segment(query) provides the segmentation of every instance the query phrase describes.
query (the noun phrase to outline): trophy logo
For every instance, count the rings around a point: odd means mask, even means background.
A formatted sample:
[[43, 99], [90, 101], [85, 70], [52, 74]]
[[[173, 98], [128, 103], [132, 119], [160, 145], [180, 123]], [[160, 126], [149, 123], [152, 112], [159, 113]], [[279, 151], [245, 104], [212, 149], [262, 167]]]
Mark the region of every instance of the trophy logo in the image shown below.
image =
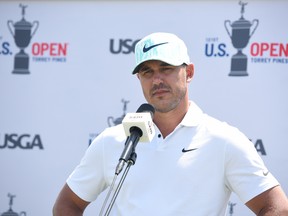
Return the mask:
[[[39, 26], [39, 22], [35, 21], [31, 23], [25, 20], [25, 10], [27, 6], [21, 4], [19, 5], [22, 10], [22, 19], [14, 24], [13, 21], [9, 20], [7, 21], [8, 28], [14, 38], [16, 45], [20, 49], [19, 53], [16, 54], [14, 58], [14, 69], [12, 73], [17, 74], [29, 74], [29, 56], [28, 54], [24, 52], [24, 50], [29, 44], [31, 39], [34, 35]], [[13, 30], [14, 27], [14, 32]]]
[[127, 108], [127, 104], [130, 102], [123, 99], [121, 101], [123, 104], [123, 113], [121, 117], [115, 118], [113, 116], [109, 116], [107, 119], [107, 120], [109, 127], [116, 125], [121, 124], [124, 117], [125, 117]]
[[229, 215], [232, 216], [233, 216], [234, 210], [234, 206], [237, 204], [235, 203], [229, 202], [228, 206], [229, 204]]
[[[225, 20], [224, 25], [228, 34], [230, 37], [234, 48], [238, 50], [236, 54], [232, 56], [231, 63], [231, 70], [229, 74], [229, 76], [248, 76], [247, 69], [247, 57], [246, 55], [242, 53], [242, 51], [248, 44], [249, 40], [254, 33], [259, 24], [259, 20], [255, 19], [251, 22], [247, 20], [244, 19], [245, 6], [249, 3], [244, 3], [240, 0], [239, 4], [241, 7], [241, 17], [239, 20], [235, 21], [231, 24], [231, 20]], [[251, 29], [251, 33], [250, 35], [250, 31]], [[230, 27], [230, 32], [229, 30]]]
[[12, 194], [8, 193], [8, 197], [10, 198], [9, 203], [9, 209], [8, 211], [1, 214], [0, 215], [3, 216], [26, 216], [26, 212], [24, 211], [20, 212], [19, 214], [13, 211], [12, 209], [13, 201], [13, 197], [14, 199], [15, 195], [10, 195]]

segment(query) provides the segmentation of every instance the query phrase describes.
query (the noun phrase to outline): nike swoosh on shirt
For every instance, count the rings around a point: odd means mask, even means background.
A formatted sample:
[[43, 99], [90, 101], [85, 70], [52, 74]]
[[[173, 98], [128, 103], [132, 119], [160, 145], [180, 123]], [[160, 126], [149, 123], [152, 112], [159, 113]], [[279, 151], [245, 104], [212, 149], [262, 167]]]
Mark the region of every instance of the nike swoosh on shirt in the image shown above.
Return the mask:
[[270, 173], [269, 172], [268, 170], [264, 171], [263, 170], [263, 175], [266, 176]]
[[166, 44], [169, 42], [166, 42], [157, 44], [147, 47], [146, 48], [146, 44], [144, 45], [143, 50], [144, 53], [155, 47], [165, 44]]
[[191, 151], [197, 150], [197, 148], [189, 149], [187, 149], [183, 148], [182, 151], [184, 153]]

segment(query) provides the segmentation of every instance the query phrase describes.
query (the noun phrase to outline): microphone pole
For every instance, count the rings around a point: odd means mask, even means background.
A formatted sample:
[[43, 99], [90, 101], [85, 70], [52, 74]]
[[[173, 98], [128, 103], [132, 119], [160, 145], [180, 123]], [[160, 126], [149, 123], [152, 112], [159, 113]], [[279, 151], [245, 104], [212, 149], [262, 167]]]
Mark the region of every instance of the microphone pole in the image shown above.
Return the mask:
[[[130, 160], [133, 160], [133, 153], [136, 154], [135, 151], [136, 144], [138, 143], [140, 138], [143, 134], [142, 130], [140, 128], [136, 127], [131, 127], [130, 130], [131, 135], [128, 138], [126, 142], [125, 147], [120, 157], [119, 162], [116, 168], [115, 174], [117, 174], [117, 175], [122, 171], [124, 164]], [[136, 164], [134, 160], [132, 165]]]
[[127, 165], [125, 169], [124, 170], [123, 175], [122, 175], [118, 185], [117, 186], [117, 187], [109, 205], [106, 211], [104, 216], [108, 216], [110, 213], [117, 197], [123, 184], [126, 177], [131, 166], [134, 165], [136, 160], [137, 156], [136, 152], [133, 150], [130, 156], [131, 158], [127, 161]]
[[124, 150], [123, 151], [120, 157], [119, 162], [117, 166], [115, 171], [115, 175], [118, 175], [122, 171], [123, 167], [127, 161], [127, 165], [123, 173], [111, 200], [104, 215], [104, 216], [108, 216], [110, 213], [117, 197], [120, 191], [128, 173], [131, 166], [135, 164], [137, 156], [136, 152], [135, 151], [136, 144], [138, 143], [140, 138], [143, 134], [142, 130], [140, 128], [136, 127], [131, 127], [130, 130], [131, 134], [126, 141]]
[[122, 175], [119, 183], [115, 191], [108, 207], [104, 215], [108, 216], [113, 206], [122, 186], [125, 179], [131, 166], [135, 164], [137, 156], [135, 149], [139, 141], [146, 142], [150, 142], [154, 136], [155, 132], [152, 121], [153, 117], [155, 111], [153, 106], [149, 104], [142, 104], [138, 109], [136, 113], [129, 115], [129, 113], [126, 115], [122, 122], [126, 135], [128, 136], [125, 145], [124, 149], [121, 155], [117, 166], [115, 171], [115, 175], [112, 184], [104, 202], [104, 204], [99, 215], [101, 216], [102, 212], [111, 193], [115, 182], [117, 177], [122, 170], [125, 164], [128, 163]]

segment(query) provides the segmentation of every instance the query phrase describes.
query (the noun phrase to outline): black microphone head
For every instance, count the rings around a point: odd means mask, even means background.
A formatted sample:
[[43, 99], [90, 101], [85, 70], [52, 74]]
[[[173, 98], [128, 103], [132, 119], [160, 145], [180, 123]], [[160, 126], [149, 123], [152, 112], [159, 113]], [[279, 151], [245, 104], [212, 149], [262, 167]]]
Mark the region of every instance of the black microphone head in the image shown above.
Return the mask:
[[154, 108], [151, 104], [145, 103], [143, 104], [138, 108], [136, 112], [138, 113], [143, 112], [150, 112], [152, 118], [152, 120], [155, 112], [155, 109]]

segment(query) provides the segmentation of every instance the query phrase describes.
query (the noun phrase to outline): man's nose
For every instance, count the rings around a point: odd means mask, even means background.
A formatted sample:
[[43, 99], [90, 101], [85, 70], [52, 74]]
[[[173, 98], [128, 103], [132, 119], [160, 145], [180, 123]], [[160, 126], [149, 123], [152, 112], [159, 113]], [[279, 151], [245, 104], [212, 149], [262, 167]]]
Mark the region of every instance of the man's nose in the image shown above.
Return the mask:
[[161, 73], [157, 72], [155, 72], [153, 76], [153, 84], [156, 84], [157, 85], [163, 82], [163, 75]]

